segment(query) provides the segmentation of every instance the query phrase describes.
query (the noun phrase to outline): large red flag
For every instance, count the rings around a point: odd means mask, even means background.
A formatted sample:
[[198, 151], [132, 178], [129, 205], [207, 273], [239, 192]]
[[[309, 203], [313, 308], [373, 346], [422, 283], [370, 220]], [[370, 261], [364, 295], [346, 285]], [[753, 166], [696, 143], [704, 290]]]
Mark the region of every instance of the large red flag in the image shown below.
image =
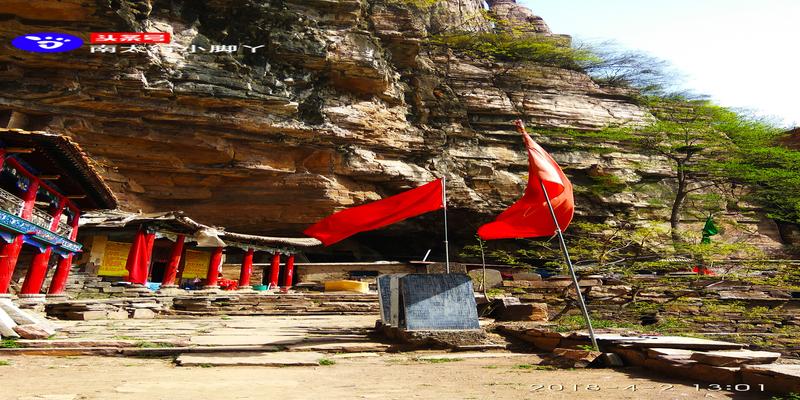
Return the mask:
[[438, 179], [417, 188], [380, 200], [360, 206], [343, 210], [327, 217], [305, 230], [304, 234], [319, 239], [326, 247], [357, 233], [376, 229], [419, 215], [443, 208], [443, 186], [442, 179]]
[[497, 217], [493, 222], [481, 226], [478, 231], [479, 237], [484, 240], [552, 236], [555, 232], [555, 227], [541, 188], [541, 182], [543, 182], [555, 212], [560, 228], [564, 231], [570, 223], [574, 213], [574, 201], [572, 185], [561, 169], [548, 153], [535, 142], [531, 138], [525, 131], [521, 121], [516, 121], [518, 129], [522, 135], [527, 149], [529, 164], [529, 171], [528, 184], [523, 197]]

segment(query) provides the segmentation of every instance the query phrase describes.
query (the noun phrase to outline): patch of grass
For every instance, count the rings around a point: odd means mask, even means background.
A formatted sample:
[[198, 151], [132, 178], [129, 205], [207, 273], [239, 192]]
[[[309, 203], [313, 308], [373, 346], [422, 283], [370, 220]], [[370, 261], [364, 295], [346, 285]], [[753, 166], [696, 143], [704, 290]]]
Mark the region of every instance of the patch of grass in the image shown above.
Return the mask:
[[219, 318], [222, 320], [231, 320], [232, 318], [232, 317], [225, 315], [223, 315]]
[[532, 370], [536, 368], [537, 366], [538, 365], [526, 364], [518, 364], [511, 368], [513, 369], [528, 370]]
[[335, 360], [334, 360], [323, 358], [318, 361], [320, 366], [329, 366], [334, 365], [336, 364]]
[[496, 369], [499, 367], [495, 365], [488, 365], [490, 366], [485, 366], [482, 368], [487, 369]]
[[[587, 327], [582, 315], [567, 315], [569, 316], [564, 316], [554, 321], [557, 325], [555, 329], [558, 332], [566, 332], [584, 329]], [[630, 322], [609, 320], [593, 317], [592, 318], [592, 324], [594, 329], [608, 329], [612, 328], [631, 329], [640, 329], [642, 326]]]
[[143, 348], [166, 348], [173, 347], [173, 345], [169, 343], [163, 343], [165, 342], [157, 343], [146, 341], [138, 341], [135, 345], [136, 347]]
[[22, 347], [18, 344], [16, 339], [3, 339], [0, 343], [0, 348], [17, 348]]
[[497, 288], [494, 288], [486, 290], [487, 295], [491, 297], [497, 297], [505, 295], [507, 293], [502, 289]]
[[769, 400], [800, 400], [800, 394], [792, 392], [782, 397], [778, 396], [774, 396]]
[[140, 341], [138, 340], [143, 340], [142, 338], [138, 337], [122, 335], [116, 335], [118, 336], [113, 336], [112, 339], [121, 340], [135, 340]]
[[463, 359], [461, 358], [430, 358], [428, 359], [420, 359], [420, 361], [422, 361], [435, 364], [438, 363], [443, 363], [454, 362], [463, 361]]
[[205, 363], [203, 364], [202, 364], [197, 365], [201, 368], [211, 368], [214, 366], [210, 364], [205, 364]]
[[7, 366], [11, 365], [11, 362], [7, 360], [0, 360], [0, 366]]
[[675, 317], [668, 317], [659, 320], [656, 324], [646, 327], [650, 330], [662, 333], [665, 333], [681, 331], [689, 327], [689, 323], [683, 319]]

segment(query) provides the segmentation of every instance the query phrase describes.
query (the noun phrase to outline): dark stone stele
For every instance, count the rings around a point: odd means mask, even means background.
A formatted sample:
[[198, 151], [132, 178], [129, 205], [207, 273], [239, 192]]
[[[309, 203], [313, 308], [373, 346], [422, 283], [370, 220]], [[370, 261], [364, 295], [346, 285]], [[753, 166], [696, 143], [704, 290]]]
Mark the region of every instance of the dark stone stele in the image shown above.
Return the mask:
[[384, 274], [377, 277], [377, 283], [379, 296], [379, 300], [381, 309], [381, 319], [383, 323], [388, 323], [391, 311], [391, 301], [390, 284], [392, 275], [388, 274]]
[[400, 278], [399, 282], [400, 290], [400, 328], [411, 331], [416, 330], [465, 330], [480, 329], [474, 293], [471, 279], [465, 274], [409, 274]]

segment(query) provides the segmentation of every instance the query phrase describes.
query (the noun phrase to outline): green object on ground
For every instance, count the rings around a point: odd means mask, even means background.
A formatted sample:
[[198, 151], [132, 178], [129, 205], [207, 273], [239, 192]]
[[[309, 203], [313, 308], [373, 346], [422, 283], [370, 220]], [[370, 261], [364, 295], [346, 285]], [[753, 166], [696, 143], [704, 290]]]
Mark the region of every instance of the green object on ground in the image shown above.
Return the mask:
[[267, 286], [265, 285], [256, 285], [252, 286], [252, 289], [256, 291], [263, 291], [267, 290]]
[[719, 232], [717, 227], [714, 223], [712, 217], [708, 217], [702, 231], [702, 238], [701, 243], [710, 245], [711, 241], [710, 237], [718, 234]]

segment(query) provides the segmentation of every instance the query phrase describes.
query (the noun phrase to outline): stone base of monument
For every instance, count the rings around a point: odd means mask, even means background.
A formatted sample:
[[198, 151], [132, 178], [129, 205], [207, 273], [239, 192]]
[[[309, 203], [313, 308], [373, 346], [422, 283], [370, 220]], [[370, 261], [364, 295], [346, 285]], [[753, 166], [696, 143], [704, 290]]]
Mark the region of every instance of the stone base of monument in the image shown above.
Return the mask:
[[482, 329], [437, 330], [417, 330], [411, 331], [382, 324], [381, 321], [377, 321], [375, 330], [390, 340], [399, 344], [402, 350], [429, 349], [444, 349], [451, 350], [464, 349], [468, 348], [473, 350], [482, 348], [489, 349], [497, 348], [498, 344], [492, 342], [486, 332]]

